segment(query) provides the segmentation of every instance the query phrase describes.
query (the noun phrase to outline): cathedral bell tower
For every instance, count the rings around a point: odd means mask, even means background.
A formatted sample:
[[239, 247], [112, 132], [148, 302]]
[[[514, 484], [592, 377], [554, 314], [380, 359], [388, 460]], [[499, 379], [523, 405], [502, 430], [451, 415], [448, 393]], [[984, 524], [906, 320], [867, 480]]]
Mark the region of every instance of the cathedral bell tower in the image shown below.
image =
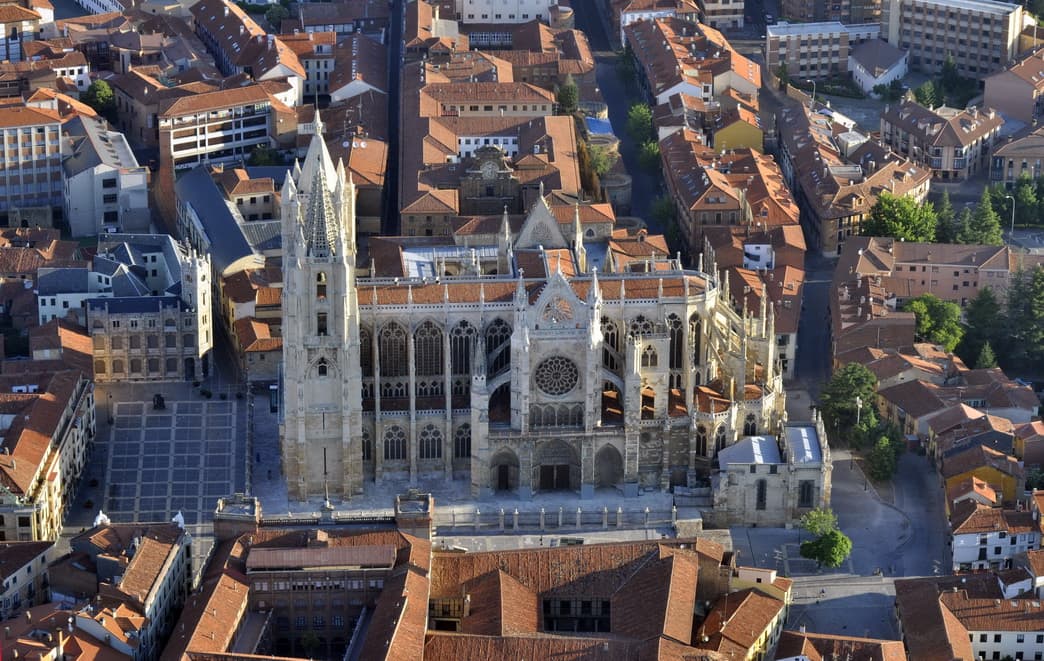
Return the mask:
[[282, 190], [282, 244], [284, 249], [283, 336], [283, 420], [281, 427], [283, 462], [291, 498], [347, 498], [362, 491], [361, 415], [358, 312], [354, 274], [356, 253], [355, 234], [355, 190], [340, 161], [335, 167], [322, 136], [323, 126], [317, 109], [311, 142], [303, 164], [287, 174]]

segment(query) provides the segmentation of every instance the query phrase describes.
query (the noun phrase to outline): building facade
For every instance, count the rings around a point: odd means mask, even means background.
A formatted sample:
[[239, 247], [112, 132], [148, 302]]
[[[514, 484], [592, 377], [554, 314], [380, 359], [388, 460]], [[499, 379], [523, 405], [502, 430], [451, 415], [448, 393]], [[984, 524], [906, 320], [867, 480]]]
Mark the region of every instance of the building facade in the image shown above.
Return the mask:
[[881, 36], [892, 45], [909, 50], [911, 68], [930, 74], [939, 74], [947, 57], [952, 57], [961, 75], [979, 79], [1004, 67], [1017, 54], [1019, 35], [1022, 30], [1024, 11], [1022, 5], [990, 0], [882, 0], [881, 19]]
[[[600, 274], [593, 251], [589, 260], [578, 215], [568, 242], [541, 196], [515, 235], [505, 218], [495, 244], [447, 250], [406, 278], [356, 278], [352, 186], [331, 160], [322, 139], [315, 136], [299, 176], [288, 179], [282, 193], [284, 231], [283, 380], [282, 455], [292, 497], [305, 498], [329, 492], [349, 497], [387, 479], [456, 478], [468, 480], [475, 495], [509, 490], [525, 497], [539, 490], [572, 490], [591, 497], [596, 487], [615, 487], [632, 496], [642, 487], [664, 488], [706, 476], [718, 448], [735, 443], [741, 431], [774, 432], [781, 423], [784, 401], [771, 306], [761, 318], [736, 312], [719, 293], [719, 277], [712, 263], [703, 271], [688, 271], [664, 256], [656, 264], [629, 262]], [[446, 276], [425, 277], [433, 267]]]
[[0, 219], [6, 217], [7, 221], [0, 224], [17, 226], [24, 217], [32, 225], [50, 226], [51, 211], [62, 207], [62, 172], [60, 139], [61, 119], [56, 111], [17, 105], [0, 108], [0, 158], [5, 165], [5, 178], [0, 181]]
[[995, 109], [1009, 118], [1028, 124], [1034, 123], [1041, 115], [1044, 110], [1044, 58], [1044, 51], [1038, 50], [1030, 53], [1004, 70], [996, 72], [985, 79], [984, 88], [984, 105]]
[[788, 75], [796, 79], [823, 78], [848, 71], [850, 50], [857, 44], [879, 38], [880, 24], [845, 25], [836, 21], [830, 22], [789, 24], [785, 22], [767, 26], [765, 41], [766, 68], [775, 74], [784, 63]]
[[2, 579], [2, 592], [0, 592], [0, 616], [5, 620], [18, 616], [24, 611], [46, 602], [49, 597], [47, 578], [48, 561], [54, 556], [52, 542], [39, 541], [37, 542], [12, 542], [0, 544], [0, 579]]
[[900, 154], [930, 169], [934, 178], [945, 180], [962, 180], [990, 167], [989, 155], [1005, 120], [993, 110], [973, 107], [963, 110], [942, 106], [933, 109], [920, 105], [910, 97], [898, 104], [886, 107], [880, 118], [881, 141]]

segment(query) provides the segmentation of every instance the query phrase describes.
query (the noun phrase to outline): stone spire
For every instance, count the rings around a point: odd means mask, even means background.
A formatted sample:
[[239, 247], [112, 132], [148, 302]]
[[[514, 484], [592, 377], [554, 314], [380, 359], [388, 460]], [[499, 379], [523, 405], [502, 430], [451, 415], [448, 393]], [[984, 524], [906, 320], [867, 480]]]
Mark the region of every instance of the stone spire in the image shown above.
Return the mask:
[[580, 218], [579, 205], [577, 202], [574, 206], [573, 230], [574, 236], [573, 241], [574, 255], [578, 268], [580, 272], [586, 272], [586, 251], [583, 242], [583, 233]]
[[306, 231], [306, 239], [308, 243], [308, 257], [327, 257], [334, 253], [339, 242], [339, 220], [335, 212], [326, 180], [325, 168], [317, 168], [314, 172], [313, 179], [310, 187], [308, 204], [305, 217]]

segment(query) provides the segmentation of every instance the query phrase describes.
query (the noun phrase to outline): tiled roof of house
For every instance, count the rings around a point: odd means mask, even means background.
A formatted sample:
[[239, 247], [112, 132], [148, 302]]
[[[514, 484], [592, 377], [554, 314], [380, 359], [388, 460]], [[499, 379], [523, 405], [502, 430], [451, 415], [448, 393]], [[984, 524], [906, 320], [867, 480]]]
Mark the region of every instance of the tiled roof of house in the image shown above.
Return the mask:
[[[758, 640], [785, 608], [784, 602], [753, 589], [749, 588], [720, 597], [695, 634], [697, 647], [745, 657]], [[708, 638], [707, 643], [700, 640], [701, 636]]]
[[272, 337], [271, 326], [252, 317], [247, 317], [236, 320], [233, 331], [236, 337], [236, 342], [241, 351], [249, 353], [278, 351], [282, 350], [283, 342], [281, 337]]
[[991, 503], [998, 503], [998, 494], [988, 483], [974, 476], [972, 476], [951, 487], [947, 493], [948, 501], [952, 503], [963, 497], [974, 494]]
[[975, 535], [987, 533], [1005, 531], [1010, 535], [1021, 534], [1040, 530], [1040, 526], [1029, 511], [1006, 510], [986, 505], [969, 500], [965, 500], [956, 505], [950, 519], [952, 535]]
[[886, 107], [882, 115], [882, 120], [912, 135], [915, 140], [922, 141], [931, 146], [967, 146], [999, 129], [1004, 123], [1003, 118], [992, 110], [979, 111], [973, 107], [969, 110], [961, 110], [943, 106], [933, 109], [926, 108], [908, 97], [899, 103]]
[[21, 542], [0, 542], [0, 581], [6, 581], [12, 576], [21, 571], [34, 560], [53, 546], [54, 542], [42, 541], [25, 541]]
[[829, 661], [848, 658], [864, 661], [906, 661], [907, 657], [902, 641], [861, 638], [852, 636], [835, 635], [809, 632], [783, 631], [776, 648], [776, 658], [803, 657], [809, 661]]
[[1024, 475], [1024, 470], [1016, 458], [997, 451], [985, 446], [977, 445], [957, 454], [944, 458], [940, 472], [944, 478], [948, 478], [983, 467], [989, 466], [1009, 476], [1020, 478]]
[[174, 117], [210, 110], [231, 108], [239, 106], [263, 104], [270, 104], [272, 99], [268, 91], [261, 86], [257, 84], [215, 91], [204, 92], [161, 101], [159, 105], [159, 114], [161, 118]]

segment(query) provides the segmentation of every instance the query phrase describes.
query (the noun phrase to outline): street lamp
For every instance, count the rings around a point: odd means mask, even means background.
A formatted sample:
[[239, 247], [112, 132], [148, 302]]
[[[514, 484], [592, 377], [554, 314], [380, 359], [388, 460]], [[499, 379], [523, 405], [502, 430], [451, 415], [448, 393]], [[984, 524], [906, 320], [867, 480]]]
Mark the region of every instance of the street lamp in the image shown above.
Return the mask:
[[1015, 198], [1011, 195], [1006, 195], [1004, 199], [1010, 199], [1012, 208], [1011, 219], [1011, 234], [1013, 235], [1014, 230], [1015, 216]]
[[862, 404], [863, 406], [863, 401], [860, 396], [856, 396], [855, 402], [857, 407], [857, 427], [860, 423], [861, 411]]

